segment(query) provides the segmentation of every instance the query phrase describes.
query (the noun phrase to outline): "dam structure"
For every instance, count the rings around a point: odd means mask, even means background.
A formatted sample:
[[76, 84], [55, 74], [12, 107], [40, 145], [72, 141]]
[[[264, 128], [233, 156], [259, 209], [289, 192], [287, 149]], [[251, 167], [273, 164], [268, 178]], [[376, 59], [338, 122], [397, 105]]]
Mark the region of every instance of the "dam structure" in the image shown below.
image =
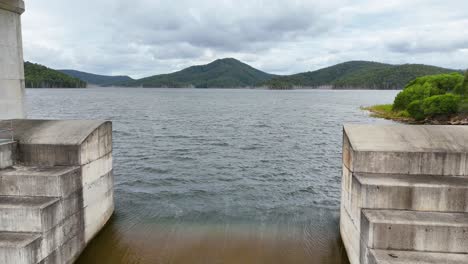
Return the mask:
[[112, 161], [112, 123], [107, 121], [75, 120], [36, 120], [24, 119], [25, 115], [23, 103], [24, 97], [24, 76], [20, 17], [24, 10], [24, 2], [20, 0], [0, 0], [0, 264], [54, 264], [73, 263], [88, 244], [108, 222], [114, 211], [114, 201]]
[[390, 125], [377, 126], [365, 125], [344, 125], [343, 136], [343, 165], [340, 228], [343, 241], [351, 264], [399, 264], [408, 263], [431, 264], [457, 264], [468, 263], [468, 126], [444, 126]]

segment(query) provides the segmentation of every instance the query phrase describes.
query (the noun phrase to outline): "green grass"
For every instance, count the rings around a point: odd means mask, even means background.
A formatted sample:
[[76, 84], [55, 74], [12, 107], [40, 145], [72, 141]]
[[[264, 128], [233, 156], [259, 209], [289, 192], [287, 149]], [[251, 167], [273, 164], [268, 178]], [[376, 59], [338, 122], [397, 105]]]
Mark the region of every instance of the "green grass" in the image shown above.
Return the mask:
[[365, 110], [371, 112], [371, 116], [381, 118], [389, 119], [399, 121], [411, 121], [412, 119], [407, 111], [399, 111], [397, 112], [392, 110], [393, 105], [391, 104], [385, 104], [383, 105], [375, 105], [367, 107], [361, 107], [362, 110]]

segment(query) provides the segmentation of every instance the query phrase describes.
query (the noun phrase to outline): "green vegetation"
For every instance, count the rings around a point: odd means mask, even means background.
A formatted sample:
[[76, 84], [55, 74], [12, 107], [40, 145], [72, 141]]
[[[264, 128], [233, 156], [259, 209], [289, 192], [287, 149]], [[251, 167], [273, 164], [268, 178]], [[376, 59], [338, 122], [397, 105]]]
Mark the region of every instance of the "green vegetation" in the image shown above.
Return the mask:
[[447, 118], [456, 115], [463, 115], [468, 113], [468, 91], [467, 87], [468, 77], [468, 71], [464, 76], [459, 73], [443, 74], [434, 75], [417, 78], [407, 84], [403, 91], [398, 94], [395, 99], [393, 105], [384, 105], [369, 107], [364, 109], [371, 111], [375, 116], [393, 119], [398, 119], [408, 116], [417, 121], [442, 117]]
[[86, 82], [89, 84], [99, 85], [100, 86], [112, 86], [118, 83], [125, 82], [133, 81], [133, 79], [128, 76], [109, 76], [93, 74], [74, 70], [57, 70], [72, 77], [77, 78]]
[[273, 75], [260, 71], [250, 66], [232, 58], [217, 60], [207, 65], [195, 66], [190, 67], [175, 73], [158, 75], [137, 80], [118, 83], [118, 85], [137, 87], [162, 87], [181, 88], [185, 87], [208, 88], [224, 88], [247, 87], [251, 87], [260, 82], [265, 81], [274, 77]]
[[454, 70], [446, 69], [432, 66], [415, 64], [395, 65], [364, 61], [350, 61], [322, 69], [316, 71], [274, 78], [260, 84], [260, 86], [277, 87], [309, 87], [314, 88], [324, 86], [330, 86], [335, 89], [400, 89], [404, 87], [406, 83], [418, 77], [429, 75], [454, 72]]
[[79, 79], [71, 77], [65, 74], [41, 65], [28, 62], [25, 62], [24, 66], [25, 74], [25, 84], [26, 88], [86, 88], [87, 84], [83, 81]]
[[408, 121], [411, 118], [407, 110], [401, 111], [393, 111], [393, 104], [386, 104], [384, 105], [376, 105], [368, 107], [361, 107], [362, 110], [366, 110], [371, 112], [371, 116], [376, 117], [394, 120], [404, 121]]

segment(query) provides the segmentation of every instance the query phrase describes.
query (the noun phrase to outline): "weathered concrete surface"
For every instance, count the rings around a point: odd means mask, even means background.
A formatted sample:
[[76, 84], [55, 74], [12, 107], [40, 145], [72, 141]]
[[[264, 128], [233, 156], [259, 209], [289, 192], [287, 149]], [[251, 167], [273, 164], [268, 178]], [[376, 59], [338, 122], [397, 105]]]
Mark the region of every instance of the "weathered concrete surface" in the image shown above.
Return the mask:
[[13, 166], [15, 157], [16, 146], [16, 142], [3, 141], [1, 142], [0, 143], [0, 169], [8, 168], [9, 167]]
[[0, 230], [14, 232], [41, 232], [46, 231], [57, 225], [60, 220], [59, 217], [60, 204], [58, 198], [48, 197], [37, 197], [15, 196], [0, 196]]
[[81, 172], [81, 168], [78, 166], [36, 167], [19, 165], [4, 170], [0, 170], [0, 195], [16, 196], [20, 195], [25, 196], [35, 196], [58, 197], [67, 197], [72, 193], [82, 188]]
[[370, 252], [374, 249], [390, 250], [394, 249], [414, 251], [416, 256], [418, 251], [468, 253], [468, 217], [468, 127], [458, 126], [405, 126], [401, 125], [387, 126], [348, 125], [343, 128], [343, 168], [340, 230], [351, 264], [381, 263], [376, 261], [392, 261], [388, 259], [371, 259]]
[[425, 252], [398, 251], [376, 250], [370, 250], [369, 264], [430, 264], [444, 264], [448, 263], [453, 264], [464, 264], [468, 263], [468, 255], [466, 254], [435, 253]]
[[18, 149], [19, 160], [23, 165], [44, 166], [79, 166], [88, 164], [105, 156], [112, 152], [112, 127], [111, 122], [76, 120], [20, 120], [13, 120], [13, 128], [15, 132], [15, 140], [17, 140], [20, 146]]
[[0, 232], [0, 263], [7, 263], [24, 264], [37, 263], [39, 259], [37, 259], [39, 252], [41, 238], [40, 234], [34, 233], [20, 233]]
[[441, 176], [429, 175], [411, 175], [377, 174], [355, 173], [352, 180], [353, 190], [352, 205], [355, 207], [350, 209], [355, 212], [358, 212], [360, 208], [386, 208], [406, 210], [448, 212], [464, 212], [468, 211], [468, 177]]
[[22, 45], [21, 22], [20, 14], [24, 12], [24, 2], [21, 0], [0, 0], [0, 119], [24, 118], [25, 116], [23, 101], [24, 97], [24, 86], [25, 88], [24, 77], [23, 52]]
[[416, 126], [394, 125], [375, 126], [369, 125], [344, 125], [343, 158], [344, 165], [352, 172], [403, 174], [468, 176], [468, 126]]
[[402, 250], [459, 253], [468, 253], [468, 213], [449, 213], [394, 210], [363, 210], [363, 217], [361, 223], [361, 238], [368, 247], [374, 249], [383, 249]]
[[[0, 216], [3, 210], [9, 213], [0, 217], [0, 231], [36, 232], [41, 238], [32, 245], [21, 249], [33, 257], [27, 259], [25, 263], [71, 263], [102, 228], [113, 214], [114, 208], [112, 161], [112, 127], [110, 122], [94, 121], [57, 121], [35, 120], [15, 120], [13, 123], [18, 151], [18, 164], [6, 169], [0, 170]], [[0, 256], [5, 254], [5, 258], [14, 258], [20, 249], [12, 250], [0, 247]], [[16, 223], [12, 221], [21, 215], [24, 219]], [[27, 262], [33, 259], [36, 262]], [[3, 217], [6, 221], [2, 222]]]

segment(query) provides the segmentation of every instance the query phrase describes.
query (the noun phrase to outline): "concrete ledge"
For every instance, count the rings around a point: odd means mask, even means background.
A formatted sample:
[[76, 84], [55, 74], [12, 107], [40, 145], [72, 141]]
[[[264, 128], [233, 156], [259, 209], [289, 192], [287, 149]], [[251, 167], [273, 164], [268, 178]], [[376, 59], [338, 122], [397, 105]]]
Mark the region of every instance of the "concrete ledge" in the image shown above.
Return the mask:
[[15, 132], [15, 138], [18, 142], [18, 146], [20, 161], [23, 165], [54, 166], [70, 166], [85, 165], [106, 155], [112, 152], [112, 126], [111, 122], [105, 121], [65, 120], [23, 120], [13, 120], [13, 128]]
[[58, 198], [44, 197], [24, 197], [4, 196], [0, 196], [0, 230], [12, 232], [44, 232], [55, 226], [60, 220], [60, 204]]
[[468, 213], [445, 213], [390, 210], [363, 210], [361, 222], [361, 239], [369, 249], [397, 250], [437, 252], [450, 253], [468, 253]]
[[424, 211], [449, 212], [468, 212], [468, 177], [437, 176], [431, 175], [406, 175], [384, 174], [374, 174], [358, 173], [353, 176], [353, 193], [352, 210], [358, 214], [360, 208], [381, 209], [394, 209]]
[[0, 195], [19, 196], [19, 195], [28, 196], [65, 197], [74, 192], [82, 188], [81, 182], [81, 170], [79, 166], [63, 167], [36, 167], [14, 166], [15, 167], [0, 171]]
[[353, 172], [404, 174], [448, 175], [459, 176], [468, 176], [468, 126], [418, 126], [396, 125], [379, 126], [361, 125], [345, 125], [343, 143], [343, 165]]
[[460, 254], [438, 253], [420, 252], [398, 251], [376, 250], [369, 250], [369, 264], [406, 264], [410, 263], [425, 264], [464, 264], [468, 263], [468, 254]]
[[36, 263], [40, 260], [36, 258], [38, 257], [40, 250], [40, 246], [41, 238], [40, 234], [34, 233], [18, 233], [0, 232], [0, 263], [6, 263], [25, 264]]
[[21, 14], [25, 11], [25, 7], [24, 2], [23, 0], [0, 0], [0, 9], [2, 9], [20, 14]]

